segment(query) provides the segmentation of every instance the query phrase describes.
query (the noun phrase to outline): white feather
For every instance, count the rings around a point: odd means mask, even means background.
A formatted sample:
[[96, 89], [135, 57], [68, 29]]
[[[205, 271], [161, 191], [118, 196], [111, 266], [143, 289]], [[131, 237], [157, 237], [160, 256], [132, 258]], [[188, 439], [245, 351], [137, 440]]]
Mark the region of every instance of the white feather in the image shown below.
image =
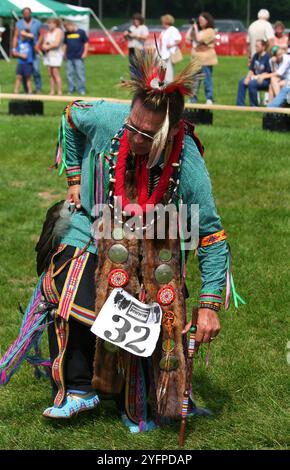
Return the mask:
[[169, 100], [167, 103], [167, 109], [165, 118], [162, 126], [155, 136], [153, 142], [150, 153], [149, 154], [147, 166], [148, 170], [149, 169], [155, 166], [158, 162], [160, 158], [160, 156], [165, 147], [168, 136], [169, 130]]

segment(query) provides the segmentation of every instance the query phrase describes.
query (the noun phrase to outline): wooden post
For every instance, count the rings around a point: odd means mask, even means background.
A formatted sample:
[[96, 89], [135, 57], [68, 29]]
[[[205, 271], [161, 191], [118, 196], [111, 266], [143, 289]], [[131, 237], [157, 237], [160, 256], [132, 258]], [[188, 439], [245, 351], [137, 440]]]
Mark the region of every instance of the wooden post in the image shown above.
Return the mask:
[[99, 17], [102, 22], [103, 20], [103, 0], [98, 0], [98, 17]]
[[142, 0], [141, 7], [141, 15], [144, 17], [142, 18], [146, 18], [146, 0]]
[[251, 14], [251, 0], [247, 0], [247, 17], [246, 22], [248, 28], [250, 24]]

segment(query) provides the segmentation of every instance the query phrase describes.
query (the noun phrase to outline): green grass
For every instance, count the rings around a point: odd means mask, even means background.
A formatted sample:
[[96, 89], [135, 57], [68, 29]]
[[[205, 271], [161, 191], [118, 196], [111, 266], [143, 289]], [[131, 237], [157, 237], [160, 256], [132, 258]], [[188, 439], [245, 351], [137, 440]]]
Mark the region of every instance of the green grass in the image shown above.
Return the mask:
[[[222, 329], [219, 337], [212, 346], [209, 370], [205, 369], [203, 352], [194, 365], [193, 391], [198, 403], [212, 409], [215, 415], [209, 419], [196, 418], [191, 420], [187, 427], [186, 449], [289, 449], [289, 366], [286, 360], [286, 343], [290, 340], [288, 302], [289, 179], [289, 139], [287, 135], [262, 131], [260, 114], [214, 112], [214, 127], [197, 126], [197, 131], [206, 148], [205, 158], [211, 175], [216, 202], [232, 247], [236, 286], [248, 304], [237, 311], [232, 307], [221, 315]], [[34, 246], [40, 231], [45, 213], [50, 204], [65, 195], [65, 182], [47, 169], [53, 160], [57, 131], [62, 104], [46, 104], [44, 117], [15, 117], [7, 115], [7, 101], [0, 104], [1, 179], [0, 206], [1, 239], [0, 262], [0, 344], [2, 354], [15, 336], [20, 323], [18, 301], [25, 306], [36, 282]], [[25, 364], [6, 387], [0, 390], [0, 449], [178, 449], [178, 424], [143, 435], [130, 435], [116, 418], [113, 402], [102, 403], [99, 413], [82, 415], [65, 424], [45, 421], [40, 414], [51, 402], [49, 381], [35, 379], [29, 366]], [[87, 61], [88, 93], [95, 96], [126, 97], [126, 93], [113, 86], [120, 76], [126, 74], [128, 63], [119, 57], [94, 56]], [[234, 104], [237, 81], [244, 71], [246, 58], [221, 58], [219, 67], [215, 68], [215, 94], [217, 103]], [[13, 91], [14, 63], [8, 65], [0, 61], [0, 82], [2, 91]], [[191, 296], [190, 305], [196, 301], [199, 283], [196, 261], [191, 257], [188, 274]], [[49, 89], [45, 78], [44, 89]]]

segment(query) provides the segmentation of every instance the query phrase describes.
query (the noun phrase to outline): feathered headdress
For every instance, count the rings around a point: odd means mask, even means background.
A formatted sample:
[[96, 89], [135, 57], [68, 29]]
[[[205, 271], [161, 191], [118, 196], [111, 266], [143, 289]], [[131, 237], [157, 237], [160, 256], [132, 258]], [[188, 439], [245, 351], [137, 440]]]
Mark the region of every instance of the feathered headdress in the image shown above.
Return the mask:
[[131, 79], [122, 82], [121, 86], [125, 87], [131, 91], [134, 95], [146, 92], [146, 102], [150, 103], [157, 109], [166, 102], [166, 115], [162, 126], [155, 136], [148, 160], [148, 168], [153, 167], [158, 162], [160, 155], [164, 148], [168, 137], [169, 127], [169, 122], [170, 102], [174, 92], [178, 92], [183, 96], [189, 96], [192, 94], [194, 75], [202, 67], [196, 62], [192, 62], [176, 75], [175, 79], [171, 82], [166, 82], [166, 63], [160, 56], [157, 48], [144, 51], [137, 51], [132, 64], [130, 67]]

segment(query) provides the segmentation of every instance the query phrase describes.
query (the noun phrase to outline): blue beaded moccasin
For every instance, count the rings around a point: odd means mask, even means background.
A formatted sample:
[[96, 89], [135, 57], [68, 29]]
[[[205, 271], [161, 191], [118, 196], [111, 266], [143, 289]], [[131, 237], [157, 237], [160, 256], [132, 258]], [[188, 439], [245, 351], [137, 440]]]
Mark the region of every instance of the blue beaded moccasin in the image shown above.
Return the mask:
[[43, 412], [43, 416], [48, 418], [59, 419], [68, 419], [76, 415], [81, 412], [97, 408], [100, 402], [98, 396], [95, 392], [80, 395], [73, 393], [68, 392], [65, 399], [60, 407], [53, 406], [48, 408]]
[[141, 426], [140, 426], [129, 419], [126, 414], [122, 414], [121, 417], [122, 423], [128, 428], [131, 433], [135, 433], [146, 432], [154, 430], [157, 427], [154, 421], [144, 421]]

